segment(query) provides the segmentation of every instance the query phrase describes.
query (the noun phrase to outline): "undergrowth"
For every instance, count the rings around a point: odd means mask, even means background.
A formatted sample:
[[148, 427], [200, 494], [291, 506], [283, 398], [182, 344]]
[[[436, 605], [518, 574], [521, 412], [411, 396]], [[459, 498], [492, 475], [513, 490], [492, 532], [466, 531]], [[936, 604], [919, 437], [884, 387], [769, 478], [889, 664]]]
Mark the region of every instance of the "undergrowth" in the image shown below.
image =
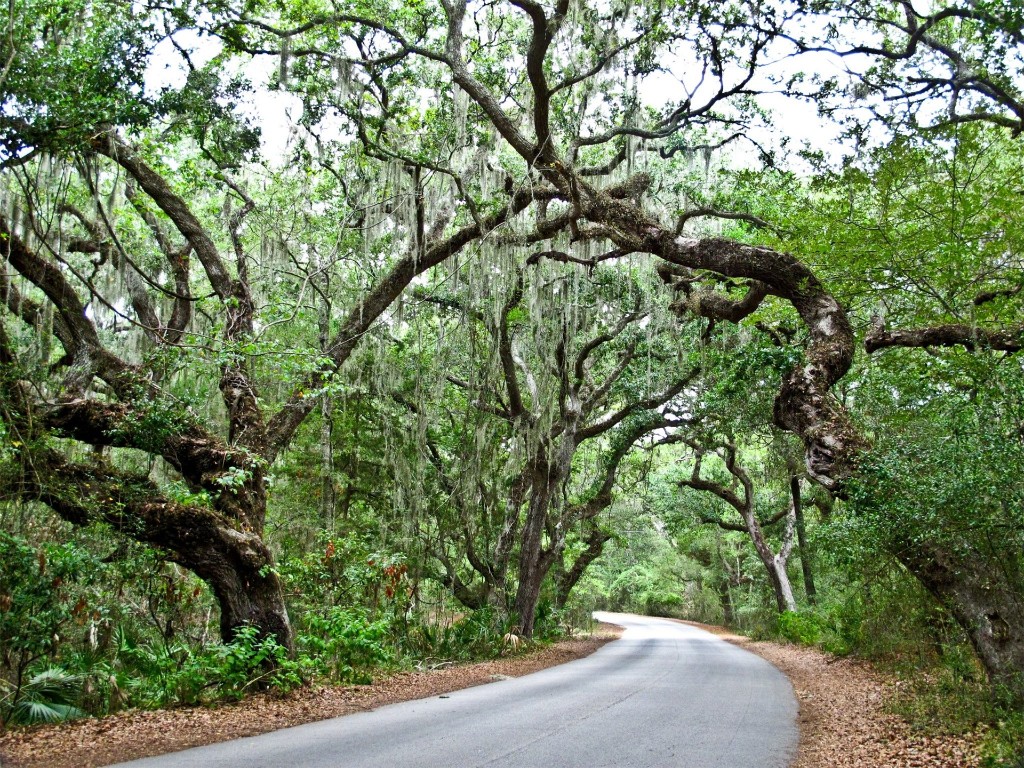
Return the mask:
[[538, 614], [534, 639], [528, 642], [514, 634], [511, 620], [491, 607], [469, 612], [436, 609], [438, 598], [419, 591], [418, 606], [403, 558], [369, 550], [356, 538], [322, 538], [314, 549], [279, 563], [288, 590], [295, 637], [294, 653], [250, 625], [238, 628], [229, 644], [217, 640], [217, 616], [208, 609], [212, 599], [204, 583], [143, 548], [128, 549], [117, 560], [96, 558], [87, 542], [36, 546], [0, 531], [0, 726], [55, 722], [90, 715], [105, 715], [129, 708], [145, 709], [208, 705], [237, 700], [257, 690], [284, 693], [303, 685], [369, 684], [376, 676], [402, 669], [433, 667], [523, 652], [561, 635], [564, 617], [544, 604]]

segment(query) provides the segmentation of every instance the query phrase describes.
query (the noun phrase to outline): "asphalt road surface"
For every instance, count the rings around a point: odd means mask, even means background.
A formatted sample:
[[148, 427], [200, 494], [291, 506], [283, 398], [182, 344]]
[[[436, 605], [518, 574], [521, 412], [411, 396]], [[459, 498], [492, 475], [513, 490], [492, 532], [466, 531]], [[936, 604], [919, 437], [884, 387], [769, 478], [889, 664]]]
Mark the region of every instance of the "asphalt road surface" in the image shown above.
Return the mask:
[[123, 764], [135, 768], [358, 768], [467, 768], [472, 767], [613, 768], [785, 768], [795, 753], [798, 733], [795, 721], [798, 706], [786, 676], [762, 659], [697, 628], [664, 620], [631, 615], [600, 613], [597, 617], [626, 627], [625, 635], [588, 657], [519, 678], [503, 680], [443, 696], [391, 705], [372, 711]]

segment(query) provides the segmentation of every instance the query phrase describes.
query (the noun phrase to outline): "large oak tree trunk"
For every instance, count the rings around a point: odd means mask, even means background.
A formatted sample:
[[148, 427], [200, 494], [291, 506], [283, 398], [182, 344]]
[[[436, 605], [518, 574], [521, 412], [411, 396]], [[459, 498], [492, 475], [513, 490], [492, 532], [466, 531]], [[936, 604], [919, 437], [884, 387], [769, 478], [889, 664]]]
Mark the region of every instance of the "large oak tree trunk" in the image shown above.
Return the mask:
[[281, 582], [274, 569], [274, 562], [271, 552], [258, 536], [241, 533], [231, 528], [211, 529], [209, 544], [193, 547], [183, 563], [209, 584], [215, 595], [220, 609], [220, 629], [223, 642], [231, 642], [239, 628], [249, 625], [257, 627], [261, 636], [273, 636], [291, 652], [293, 648], [293, 635], [285, 604]]
[[1012, 572], [1012, 566], [994, 567], [991, 560], [972, 548], [956, 551], [933, 542], [905, 542], [896, 551], [896, 556], [933, 596], [949, 610], [967, 634], [992, 684], [1010, 695], [1018, 702], [1024, 703], [1024, 601], [1020, 589], [1020, 574]]
[[[282, 586], [274, 568], [274, 558], [257, 530], [245, 531], [233, 526], [221, 512], [207, 507], [180, 504], [162, 497], [155, 485], [146, 479], [122, 474], [98, 460], [87, 463], [72, 462], [55, 451], [33, 450], [30, 472], [20, 480], [21, 497], [44, 503], [64, 519], [78, 526], [101, 520], [131, 534], [132, 538], [157, 548], [171, 560], [194, 572], [211, 587], [219, 604], [222, 640], [230, 643], [239, 628], [249, 625], [259, 628], [261, 636], [273, 636], [290, 651], [293, 647], [293, 637], [284, 600]], [[231, 497], [235, 505], [247, 504], [262, 508], [266, 497], [251, 490]]]
[[552, 490], [546, 462], [541, 470], [537, 470], [526, 519], [522, 529], [520, 543], [518, 584], [513, 606], [513, 612], [516, 618], [518, 634], [532, 638], [542, 582], [551, 563], [549, 561], [546, 568], [543, 554], [542, 539]]

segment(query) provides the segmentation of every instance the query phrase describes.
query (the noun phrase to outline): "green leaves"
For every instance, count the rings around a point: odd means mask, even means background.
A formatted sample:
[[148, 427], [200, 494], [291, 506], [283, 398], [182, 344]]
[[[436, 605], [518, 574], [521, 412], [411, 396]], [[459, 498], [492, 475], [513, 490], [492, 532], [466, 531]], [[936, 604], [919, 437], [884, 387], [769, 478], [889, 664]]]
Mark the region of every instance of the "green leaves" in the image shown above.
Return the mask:
[[260, 129], [249, 124], [239, 113], [238, 104], [253, 91], [247, 80], [238, 74], [228, 79], [215, 61], [206, 67], [190, 71], [183, 87], [179, 90], [167, 89], [157, 101], [156, 108], [171, 121], [170, 135], [189, 135], [220, 169], [237, 168], [245, 161], [253, 159], [260, 146]]
[[3, 81], [3, 100], [0, 104], [0, 142], [8, 156], [17, 156], [36, 146], [60, 154], [87, 141], [90, 133], [105, 124], [140, 126], [153, 115], [153, 106], [144, 94], [144, 73], [148, 54], [155, 42], [154, 29], [145, 18], [136, 17], [130, 4], [109, 0], [17, 0], [0, 10], [0, 26], [11, 31], [0, 38], [0, 59], [11, 63]]
[[70, 673], [59, 667], [47, 667], [32, 675], [19, 689], [0, 679], [0, 722], [12, 725], [30, 725], [60, 722], [86, 716], [85, 712], [73, 705], [79, 695], [82, 681], [80, 677]]
[[306, 631], [298, 635], [297, 642], [301, 652], [308, 654], [313, 668], [325, 678], [336, 682], [367, 684], [372, 681], [371, 672], [394, 661], [393, 654], [387, 643], [388, 625], [384, 620], [372, 621], [358, 611], [335, 606], [322, 614], [313, 614], [307, 617]]
[[65, 626], [74, 619], [75, 605], [70, 596], [75, 581], [86, 577], [94, 564], [88, 553], [72, 544], [45, 544], [35, 548], [22, 539], [0, 530], [0, 614], [0, 644], [6, 653], [20, 658], [23, 666], [54, 651]]

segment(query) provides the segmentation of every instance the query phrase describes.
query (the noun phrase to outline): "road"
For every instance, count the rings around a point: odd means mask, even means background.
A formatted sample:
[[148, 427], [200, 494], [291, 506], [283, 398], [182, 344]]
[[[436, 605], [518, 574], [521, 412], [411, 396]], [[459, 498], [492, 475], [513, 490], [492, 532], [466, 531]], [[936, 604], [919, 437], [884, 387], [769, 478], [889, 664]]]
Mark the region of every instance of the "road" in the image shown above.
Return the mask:
[[368, 712], [123, 764], [135, 768], [360, 768], [572, 767], [657, 768], [784, 768], [795, 753], [797, 704], [785, 675], [760, 658], [695, 627], [648, 617], [603, 613], [596, 616], [627, 628], [621, 639], [608, 644], [589, 657], [529, 675], [455, 692], [446, 696], [396, 704]]

